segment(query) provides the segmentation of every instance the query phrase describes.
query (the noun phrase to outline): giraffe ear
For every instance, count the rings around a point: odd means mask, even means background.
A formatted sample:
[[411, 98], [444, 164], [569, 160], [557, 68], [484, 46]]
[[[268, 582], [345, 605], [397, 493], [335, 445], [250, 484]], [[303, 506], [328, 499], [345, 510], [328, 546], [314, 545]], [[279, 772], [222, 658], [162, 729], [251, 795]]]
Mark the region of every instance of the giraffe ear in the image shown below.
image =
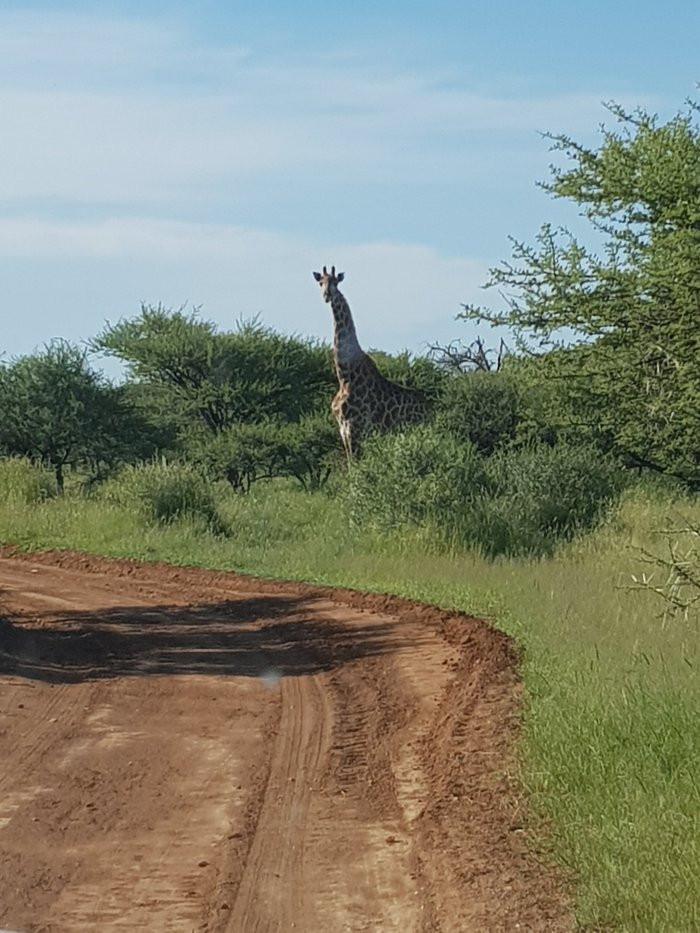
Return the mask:
[[314, 271], [312, 274], [313, 274], [314, 279], [318, 282], [320, 282], [321, 278], [322, 277], [320, 273]]
[[336, 280], [338, 283], [342, 282], [344, 278], [344, 274], [345, 273], [342, 272], [338, 273]]

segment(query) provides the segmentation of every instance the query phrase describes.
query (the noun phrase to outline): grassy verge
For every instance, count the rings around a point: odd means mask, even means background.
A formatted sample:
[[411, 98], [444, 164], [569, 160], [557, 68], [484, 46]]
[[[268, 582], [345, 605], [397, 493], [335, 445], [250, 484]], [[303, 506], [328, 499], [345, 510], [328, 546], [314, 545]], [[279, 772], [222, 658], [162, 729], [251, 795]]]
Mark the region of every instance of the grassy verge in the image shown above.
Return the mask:
[[650, 529], [662, 527], [676, 509], [700, 521], [700, 506], [629, 496], [613, 519], [588, 538], [574, 542], [547, 559], [486, 561], [475, 555], [439, 554], [418, 534], [382, 539], [351, 531], [335, 500], [320, 494], [310, 495], [282, 485], [254, 490], [249, 497], [219, 496], [218, 508], [227, 536], [215, 536], [202, 521], [151, 524], [124, 505], [78, 498], [51, 499], [32, 505], [16, 498], [0, 504], [0, 540], [30, 548], [69, 547], [110, 555], [160, 560], [391, 592], [489, 617], [520, 640], [526, 649], [523, 672], [528, 699], [524, 717], [521, 777], [536, 813], [545, 817], [550, 832], [541, 843], [573, 872], [578, 922], [584, 927], [645, 931], [700, 930], [700, 631], [688, 622], [661, 623], [656, 597], [626, 587], [640, 563], [635, 547], [657, 547]]

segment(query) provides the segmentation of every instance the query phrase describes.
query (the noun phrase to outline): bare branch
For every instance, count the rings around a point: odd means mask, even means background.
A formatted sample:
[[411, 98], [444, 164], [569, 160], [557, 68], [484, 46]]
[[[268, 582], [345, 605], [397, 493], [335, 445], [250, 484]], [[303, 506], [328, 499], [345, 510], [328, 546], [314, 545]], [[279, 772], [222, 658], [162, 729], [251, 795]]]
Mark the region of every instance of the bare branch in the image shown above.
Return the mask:
[[475, 372], [499, 372], [505, 358], [510, 351], [503, 339], [501, 339], [498, 348], [491, 348], [486, 346], [483, 338], [478, 337], [467, 346], [458, 340], [453, 341], [446, 345], [433, 344], [428, 347], [428, 356], [432, 359], [442, 368], [452, 373]]

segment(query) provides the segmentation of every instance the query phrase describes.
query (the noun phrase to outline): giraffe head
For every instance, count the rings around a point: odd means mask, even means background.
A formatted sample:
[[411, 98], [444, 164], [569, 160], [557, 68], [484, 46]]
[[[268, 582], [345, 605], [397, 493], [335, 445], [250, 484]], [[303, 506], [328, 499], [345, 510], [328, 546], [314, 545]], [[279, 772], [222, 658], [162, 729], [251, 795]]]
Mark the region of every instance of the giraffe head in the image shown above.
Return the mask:
[[329, 273], [324, 265], [322, 273], [313, 272], [314, 279], [320, 284], [323, 299], [326, 303], [330, 302], [333, 295], [337, 289], [337, 285], [344, 280], [344, 273], [340, 272], [336, 274], [334, 265]]

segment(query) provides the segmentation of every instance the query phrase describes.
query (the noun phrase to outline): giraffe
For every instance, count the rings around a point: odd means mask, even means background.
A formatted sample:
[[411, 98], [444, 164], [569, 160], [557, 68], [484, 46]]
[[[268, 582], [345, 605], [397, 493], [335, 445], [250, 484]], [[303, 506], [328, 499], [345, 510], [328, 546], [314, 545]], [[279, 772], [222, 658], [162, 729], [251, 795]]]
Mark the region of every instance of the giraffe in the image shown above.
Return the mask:
[[390, 381], [381, 374], [373, 360], [362, 350], [357, 337], [354, 323], [348, 302], [337, 287], [344, 280], [344, 273], [336, 273], [334, 265], [328, 273], [325, 265], [322, 273], [314, 272], [313, 277], [320, 284], [323, 300], [331, 305], [334, 321], [333, 354], [339, 389], [331, 404], [331, 409], [338, 423], [341, 439], [349, 461], [359, 453], [362, 440], [369, 434], [376, 431], [389, 431], [401, 425], [419, 421], [425, 414], [425, 398], [420, 391]]

